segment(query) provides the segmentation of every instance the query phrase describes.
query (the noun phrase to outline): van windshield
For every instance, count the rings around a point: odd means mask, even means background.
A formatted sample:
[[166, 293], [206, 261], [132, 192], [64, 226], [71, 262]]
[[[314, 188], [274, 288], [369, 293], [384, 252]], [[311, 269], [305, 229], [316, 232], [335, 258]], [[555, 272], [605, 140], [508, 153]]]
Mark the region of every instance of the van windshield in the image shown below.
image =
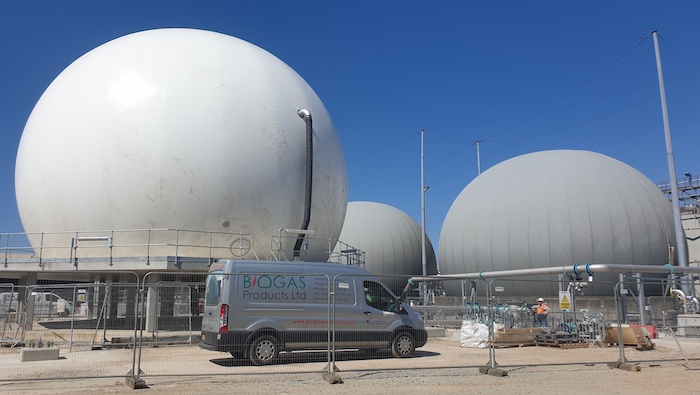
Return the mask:
[[220, 290], [222, 285], [223, 277], [223, 272], [219, 271], [209, 273], [206, 284], [205, 297], [205, 306], [214, 306], [219, 304], [220, 300]]

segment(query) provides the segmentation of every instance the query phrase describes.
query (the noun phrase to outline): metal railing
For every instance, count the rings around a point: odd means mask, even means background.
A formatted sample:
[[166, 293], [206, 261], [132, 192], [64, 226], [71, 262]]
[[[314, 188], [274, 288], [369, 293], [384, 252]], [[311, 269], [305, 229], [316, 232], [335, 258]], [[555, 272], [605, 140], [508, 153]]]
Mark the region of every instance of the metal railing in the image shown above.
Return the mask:
[[[67, 263], [77, 268], [80, 260], [92, 259], [107, 262], [111, 267], [117, 259], [132, 258], [143, 260], [147, 266], [154, 260], [166, 257], [189, 257], [213, 260], [223, 258], [261, 260], [295, 260], [290, 247], [298, 236], [272, 235], [269, 248], [264, 248], [253, 235], [247, 233], [202, 231], [179, 229], [161, 228], [156, 229], [101, 230], [87, 231], [28, 233], [0, 233], [0, 258], [5, 268], [14, 263], [34, 263], [41, 268], [48, 262]], [[333, 262], [364, 266], [364, 252], [338, 240], [321, 238], [306, 237], [300, 260], [327, 260]]]

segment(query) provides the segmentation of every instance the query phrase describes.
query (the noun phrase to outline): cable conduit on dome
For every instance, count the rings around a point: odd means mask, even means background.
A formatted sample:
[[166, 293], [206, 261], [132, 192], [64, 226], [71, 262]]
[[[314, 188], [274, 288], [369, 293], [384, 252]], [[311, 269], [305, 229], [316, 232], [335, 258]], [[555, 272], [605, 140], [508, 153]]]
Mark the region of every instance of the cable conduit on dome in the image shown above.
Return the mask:
[[[301, 229], [305, 231], [308, 230], [310, 219], [311, 205], [312, 189], [313, 167], [313, 132], [312, 117], [309, 111], [305, 109], [298, 110], [298, 115], [306, 122], [306, 167], [305, 190], [304, 215], [303, 221]], [[294, 249], [294, 257], [296, 258], [300, 256], [300, 251], [304, 240], [305, 234], [298, 234]]]

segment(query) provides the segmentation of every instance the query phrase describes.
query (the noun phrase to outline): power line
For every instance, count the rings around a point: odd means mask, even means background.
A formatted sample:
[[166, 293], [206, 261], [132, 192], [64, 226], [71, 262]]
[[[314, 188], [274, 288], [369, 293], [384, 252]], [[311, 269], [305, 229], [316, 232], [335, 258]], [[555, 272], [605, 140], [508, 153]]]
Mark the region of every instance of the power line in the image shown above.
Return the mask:
[[531, 91], [555, 81], [590, 65], [614, 53], [615, 53], [628, 46], [634, 44], [633, 50], [635, 48], [651, 35], [647, 34], [644, 36], [636, 39], [631, 42], [624, 45], [597, 58], [571, 70], [559, 75], [539, 84], [498, 101], [463, 115], [441, 122], [430, 127], [427, 129], [434, 129], [445, 124], [485, 110], [500, 104]]
[[669, 45], [669, 44], [665, 42], [664, 38], [659, 34], [660, 35], [658, 35], [667, 47], [678, 54], [679, 55], [695, 63], [700, 63], [700, 61], [698, 61], [690, 57], [685, 55]]
[[[404, 152], [409, 145], [416, 139], [419, 133], [415, 133], [410, 141], [395, 155], [387, 162], [383, 166], [379, 168], [367, 178], [361, 181], [357, 181], [357, 183], [363, 183], [369, 181], [373, 179], [393, 162], [400, 154]], [[407, 140], [404, 139], [400, 141]], [[393, 144], [396, 145], [398, 144]]]
[[647, 37], [637, 42], [636, 45], [619, 57], [613, 62], [591, 78], [566, 95], [555, 101], [541, 110], [533, 114], [522, 121], [500, 132], [485, 139], [482, 139], [482, 141], [487, 141], [493, 138], [501, 135], [523, 124], [538, 115], [545, 112], [545, 110], [549, 109], [558, 103], [571, 96], [596, 79], [607, 71], [625, 57], [642, 43]]
[[[519, 137], [510, 138], [510, 139], [492, 140], [489, 142], [503, 142], [519, 140], [538, 137], [545, 135], [554, 133], [569, 129], [593, 122], [610, 116], [636, 106], [651, 99], [657, 98], [660, 94], [656, 93], [645, 98], [630, 105], [620, 108], [619, 109], [594, 118], [590, 119], [571, 125], [546, 132]], [[696, 76], [684, 82], [667, 89], [668, 92], [672, 91], [677, 88], [682, 86], [696, 79], [700, 78], [700, 76]]]
[[[542, 83], [467, 114], [441, 122], [430, 128], [425, 128], [426, 131], [452, 128], [460, 126], [440, 126], [495, 106], [573, 73], [631, 45], [632, 47], [591, 78], [567, 94], [540, 110], [533, 113], [471, 123], [461, 126], [462, 127], [525, 117], [525, 119], [508, 128], [485, 139], [478, 140], [484, 142], [505, 142], [539, 137], [545, 135], [559, 132], [596, 121], [610, 116], [640, 104], [646, 101], [658, 96], [658, 93], [612, 112], [571, 125], [541, 133], [507, 139], [493, 139], [542, 114], [606, 99], [644, 89], [655, 84], [650, 84], [635, 88], [564, 106], [553, 107], [574, 94], [609, 70], [645, 41], [651, 35], [648, 34], [635, 40], [582, 65]], [[363, 180], [352, 183], [350, 185], [361, 185], [373, 180], [392, 178], [392, 182], [385, 183], [380, 186], [360, 189], [358, 190], [374, 189], [397, 183], [412, 177], [412, 175], [397, 179], [396, 176], [415, 170], [415, 168], [407, 169], [380, 177], [379, 174], [398, 158], [417, 137], [420, 132], [416, 132], [411, 136], [398, 140], [391, 145], [352, 163], [353, 165], [380, 154], [411, 138], [409, 142], [395, 155], [369, 177]], [[468, 144], [446, 155], [443, 155], [427, 164], [427, 168], [432, 168], [464, 152], [476, 144], [474, 139], [464, 140], [448, 138], [435, 133], [430, 133], [433, 137]], [[700, 70], [696, 70], [673, 78], [671, 80], [680, 78], [699, 73]], [[696, 76], [673, 87], [669, 91], [699, 78]]]

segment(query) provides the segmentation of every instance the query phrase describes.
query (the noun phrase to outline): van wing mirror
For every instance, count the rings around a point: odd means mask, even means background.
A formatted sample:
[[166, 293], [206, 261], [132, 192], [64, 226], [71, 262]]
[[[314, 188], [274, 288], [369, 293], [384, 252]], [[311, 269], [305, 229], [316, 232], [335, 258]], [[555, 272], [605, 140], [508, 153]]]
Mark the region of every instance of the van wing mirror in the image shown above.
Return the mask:
[[415, 285], [412, 279], [407, 279], [407, 283], [402, 292], [399, 298], [399, 305], [403, 303], [408, 295], [415, 289]]

